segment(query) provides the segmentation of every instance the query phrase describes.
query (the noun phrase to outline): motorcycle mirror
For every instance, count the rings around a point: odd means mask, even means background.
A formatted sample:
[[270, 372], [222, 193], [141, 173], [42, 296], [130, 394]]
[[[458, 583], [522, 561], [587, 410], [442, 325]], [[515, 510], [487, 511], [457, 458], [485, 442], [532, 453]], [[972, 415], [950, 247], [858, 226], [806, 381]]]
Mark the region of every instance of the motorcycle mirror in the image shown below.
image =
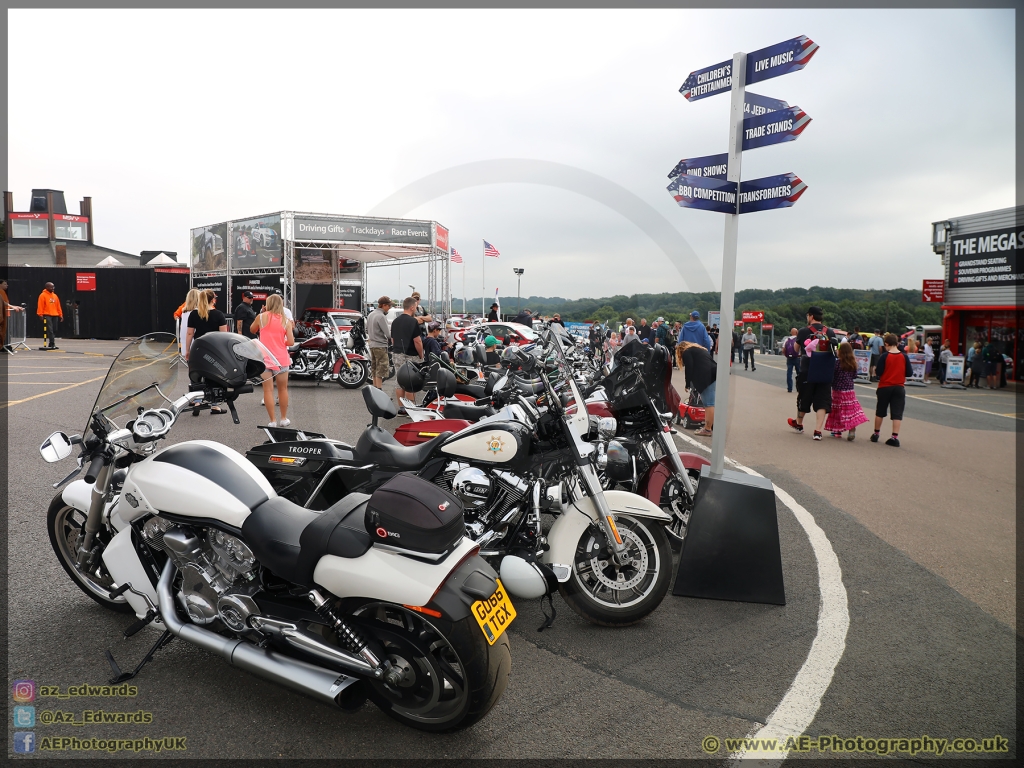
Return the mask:
[[48, 463], [54, 463], [68, 457], [72, 451], [72, 444], [71, 440], [66, 433], [59, 431], [50, 435], [42, 444], [39, 449], [41, 457]]

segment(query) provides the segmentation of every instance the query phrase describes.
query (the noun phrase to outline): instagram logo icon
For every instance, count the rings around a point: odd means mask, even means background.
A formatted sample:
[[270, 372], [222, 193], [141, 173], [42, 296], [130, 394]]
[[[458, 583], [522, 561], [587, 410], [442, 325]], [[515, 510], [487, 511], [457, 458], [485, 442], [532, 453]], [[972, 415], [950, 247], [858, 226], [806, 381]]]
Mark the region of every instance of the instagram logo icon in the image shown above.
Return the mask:
[[15, 702], [24, 703], [31, 703], [35, 697], [35, 682], [32, 680], [15, 680], [12, 686], [12, 697]]

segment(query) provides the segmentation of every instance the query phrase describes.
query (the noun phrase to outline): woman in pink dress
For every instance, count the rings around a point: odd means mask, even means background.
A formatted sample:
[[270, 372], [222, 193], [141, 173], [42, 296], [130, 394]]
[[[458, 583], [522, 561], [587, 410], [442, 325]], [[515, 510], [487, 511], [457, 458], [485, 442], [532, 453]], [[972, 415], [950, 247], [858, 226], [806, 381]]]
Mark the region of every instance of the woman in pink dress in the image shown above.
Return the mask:
[[854, 441], [856, 427], [868, 421], [858, 400], [854, 389], [857, 367], [852, 345], [844, 341], [839, 345], [832, 383], [832, 406], [824, 426], [835, 438], [841, 438], [844, 431], [848, 431], [848, 441]]
[[[290, 357], [287, 347], [294, 344], [292, 324], [285, 316], [282, 297], [278, 294], [272, 294], [268, 299], [263, 310], [252, 323], [250, 331], [258, 334], [260, 342], [269, 350], [276, 360], [276, 364], [272, 361], [267, 361], [267, 368], [263, 374], [264, 403], [269, 416], [268, 426], [287, 427], [290, 423], [287, 414], [289, 400], [287, 386]], [[275, 380], [277, 384], [281, 416], [280, 421], [275, 421], [274, 386]]]

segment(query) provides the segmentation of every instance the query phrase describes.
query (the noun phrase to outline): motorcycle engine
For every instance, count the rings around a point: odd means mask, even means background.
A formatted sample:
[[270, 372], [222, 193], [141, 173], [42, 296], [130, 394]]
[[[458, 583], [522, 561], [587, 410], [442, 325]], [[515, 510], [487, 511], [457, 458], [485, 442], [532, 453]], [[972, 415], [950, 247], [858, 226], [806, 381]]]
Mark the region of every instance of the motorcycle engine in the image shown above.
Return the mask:
[[467, 527], [471, 533], [472, 538], [476, 539], [490, 526], [499, 521], [527, 495], [529, 488], [526, 482], [512, 473], [499, 470], [486, 471], [460, 462], [450, 462], [434, 480], [437, 485], [455, 494], [464, 504]]
[[143, 525], [142, 534], [147, 544], [154, 549], [165, 551], [181, 572], [182, 582], [177, 598], [194, 623], [204, 625], [220, 620], [232, 630], [241, 632], [248, 628], [247, 617], [260, 612], [251, 596], [257, 589], [255, 582], [255, 556], [241, 539], [214, 528], [198, 529], [178, 525], [158, 516], [153, 516]]

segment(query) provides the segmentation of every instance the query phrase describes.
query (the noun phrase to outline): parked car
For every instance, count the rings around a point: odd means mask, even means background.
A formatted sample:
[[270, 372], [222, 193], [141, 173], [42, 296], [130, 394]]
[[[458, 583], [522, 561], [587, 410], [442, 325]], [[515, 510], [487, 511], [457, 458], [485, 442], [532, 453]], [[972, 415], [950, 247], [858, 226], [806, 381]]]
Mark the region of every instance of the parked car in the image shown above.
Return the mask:
[[524, 345], [532, 343], [539, 337], [536, 332], [522, 324], [507, 322], [486, 322], [473, 324], [467, 328], [455, 330], [451, 335], [455, 341], [464, 341], [470, 336], [478, 337], [482, 340], [486, 335], [491, 335], [500, 340], [508, 339], [510, 344]]
[[347, 332], [351, 330], [352, 325], [355, 320], [363, 316], [355, 310], [339, 308], [311, 307], [305, 309], [301, 318], [297, 320], [295, 324], [294, 333], [297, 338], [307, 338], [321, 331], [329, 316], [341, 331]]

